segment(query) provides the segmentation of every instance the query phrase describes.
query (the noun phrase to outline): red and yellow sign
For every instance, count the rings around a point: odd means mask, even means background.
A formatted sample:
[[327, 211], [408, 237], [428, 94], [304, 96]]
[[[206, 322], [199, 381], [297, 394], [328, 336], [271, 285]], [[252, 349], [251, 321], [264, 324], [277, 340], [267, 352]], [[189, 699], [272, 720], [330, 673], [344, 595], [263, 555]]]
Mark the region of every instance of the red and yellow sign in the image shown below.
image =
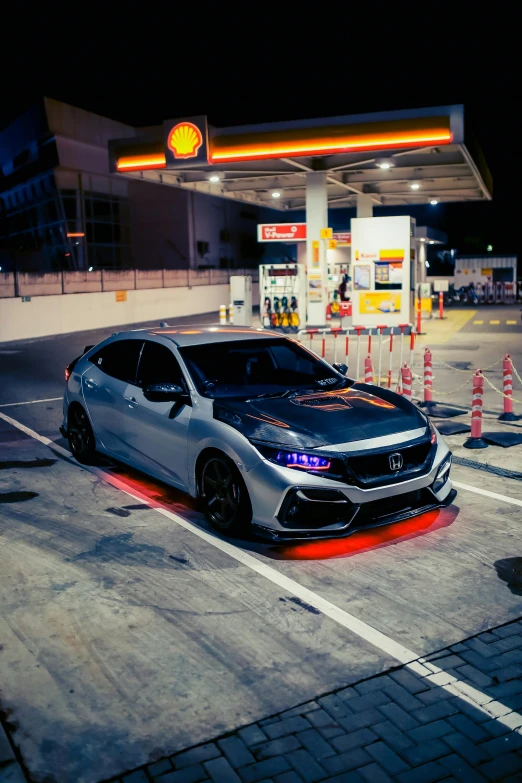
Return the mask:
[[351, 246], [351, 232], [340, 231], [342, 232], [333, 232], [333, 239], [337, 241], [337, 246]]
[[381, 249], [379, 252], [379, 261], [404, 261], [404, 251], [403, 247], [398, 249]]
[[187, 159], [197, 157], [199, 150], [203, 144], [203, 136], [201, 130], [194, 124], [186, 120], [175, 125], [168, 134], [168, 146], [172, 151], [176, 159]]
[[302, 241], [306, 240], [306, 223], [296, 223], [292, 224], [258, 224], [258, 242], [285, 241]]
[[127, 300], [127, 292], [128, 291], [125, 290], [121, 291], [116, 291], [115, 294], [115, 301], [118, 302], [126, 302]]

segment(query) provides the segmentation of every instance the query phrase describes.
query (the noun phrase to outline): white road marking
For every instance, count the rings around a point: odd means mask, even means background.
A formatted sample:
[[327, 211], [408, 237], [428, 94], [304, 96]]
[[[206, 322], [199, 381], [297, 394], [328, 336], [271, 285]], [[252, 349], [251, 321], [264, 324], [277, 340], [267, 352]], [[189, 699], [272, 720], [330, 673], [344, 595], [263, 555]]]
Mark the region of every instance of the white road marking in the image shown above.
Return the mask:
[[0, 412], [0, 418], [23, 432], [29, 436], [45, 445], [50, 447], [55, 451], [63, 456], [70, 458], [73, 455], [68, 451], [50, 439], [37, 433], [16, 420], [13, 419], [7, 415]]
[[467, 484], [453, 481], [453, 486], [457, 487], [457, 488], [472, 492], [497, 500], [522, 507], [522, 500], [510, 497]]
[[[447, 691], [512, 730], [522, 734], [522, 715], [474, 687], [460, 680], [391, 638], [253, 556], [234, 545], [211, 534], [166, 508], [156, 505], [146, 496], [129, 487], [124, 480], [115, 477], [96, 467], [82, 466], [134, 499], [145, 503], [151, 508], [265, 578], [285, 591], [299, 598], [345, 628], [395, 659], [418, 676]], [[67, 457], [73, 456], [68, 451], [7, 415], [0, 413], [0, 418], [47, 446]], [[480, 491], [496, 498], [511, 501], [503, 496]], [[466, 485], [459, 485], [464, 488], [475, 489]]]
[[24, 405], [34, 404], [47, 402], [56, 401], [63, 399], [63, 397], [58, 397], [56, 398], [47, 398], [43, 399], [19, 402], [0, 404], [0, 408], [13, 407]]

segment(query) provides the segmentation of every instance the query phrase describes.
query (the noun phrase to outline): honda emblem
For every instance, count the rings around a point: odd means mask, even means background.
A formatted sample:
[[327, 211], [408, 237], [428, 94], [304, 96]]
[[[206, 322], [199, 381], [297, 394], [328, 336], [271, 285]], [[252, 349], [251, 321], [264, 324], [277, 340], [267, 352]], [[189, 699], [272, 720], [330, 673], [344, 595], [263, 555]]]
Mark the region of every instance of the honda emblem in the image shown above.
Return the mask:
[[398, 453], [394, 453], [389, 456], [389, 462], [390, 470], [397, 471], [401, 469], [403, 465], [403, 459], [402, 454]]

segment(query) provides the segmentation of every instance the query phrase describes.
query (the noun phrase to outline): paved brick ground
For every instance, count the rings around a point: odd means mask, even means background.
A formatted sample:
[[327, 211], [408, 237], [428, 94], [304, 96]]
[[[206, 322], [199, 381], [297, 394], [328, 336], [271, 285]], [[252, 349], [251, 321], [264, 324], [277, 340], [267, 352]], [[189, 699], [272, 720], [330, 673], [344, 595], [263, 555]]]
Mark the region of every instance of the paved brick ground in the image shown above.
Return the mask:
[[[478, 781], [522, 781], [522, 718], [515, 713], [522, 711], [522, 620], [518, 620], [428, 656], [424, 660], [482, 692], [484, 699], [509, 726], [502, 723], [444, 689], [442, 678], [419, 666], [419, 674], [403, 667], [375, 677], [268, 718], [113, 779], [109, 783], [314, 783], [321, 780], [342, 783], [431, 783], [435, 781], [474, 783]], [[25, 779], [15, 759], [8, 738], [0, 732], [0, 783], [24, 783]]]

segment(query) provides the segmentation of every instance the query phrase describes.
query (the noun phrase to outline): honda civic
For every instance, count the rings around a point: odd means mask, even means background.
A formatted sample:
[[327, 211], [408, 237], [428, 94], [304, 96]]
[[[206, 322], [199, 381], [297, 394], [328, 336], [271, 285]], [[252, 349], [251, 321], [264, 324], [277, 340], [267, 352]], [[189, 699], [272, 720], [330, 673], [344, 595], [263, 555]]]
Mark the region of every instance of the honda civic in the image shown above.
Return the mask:
[[68, 438], [72, 453], [81, 463], [91, 463], [99, 454], [120, 461], [197, 498], [211, 524], [222, 533], [242, 536], [252, 531], [275, 540], [345, 536], [358, 529], [402, 520], [450, 503], [455, 495], [450, 478], [451, 452], [426, 415], [406, 398], [390, 390], [350, 379], [345, 365], [331, 365], [291, 337], [262, 329], [228, 326], [212, 327], [195, 325], [120, 332], [92, 347], [67, 367], [61, 433]]

